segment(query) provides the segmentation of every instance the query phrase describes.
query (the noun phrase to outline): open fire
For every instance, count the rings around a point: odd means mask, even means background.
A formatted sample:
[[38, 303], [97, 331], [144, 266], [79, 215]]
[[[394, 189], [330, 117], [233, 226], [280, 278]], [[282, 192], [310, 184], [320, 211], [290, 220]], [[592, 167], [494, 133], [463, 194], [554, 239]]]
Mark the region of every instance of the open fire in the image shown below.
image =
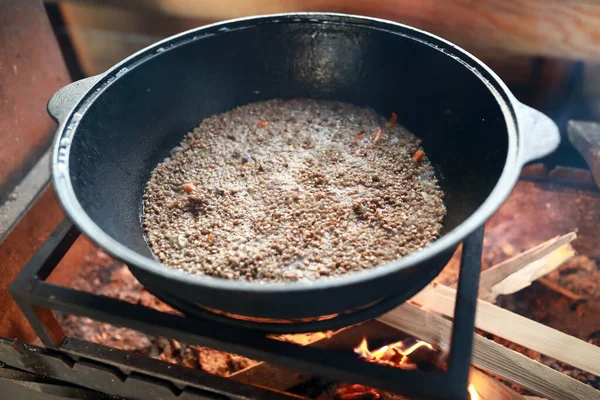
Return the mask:
[[[441, 369], [445, 366], [445, 354], [428, 342], [412, 338], [409, 338], [391, 343], [380, 347], [374, 350], [370, 350], [368, 341], [364, 336], [359, 345], [354, 348], [354, 352], [361, 358], [369, 362], [372, 362], [406, 370], [413, 370], [419, 368], [420, 360], [426, 359], [437, 367]], [[380, 399], [382, 394], [375, 389], [369, 388], [362, 385], [343, 385], [338, 388], [335, 399], [345, 400], [350, 399]], [[480, 397], [474, 385], [470, 383], [468, 390], [470, 400], [480, 400]], [[415, 356], [418, 351], [420, 353], [418, 357]]]
[[362, 342], [353, 350], [361, 357], [368, 361], [400, 368], [406, 370], [412, 370], [418, 368], [417, 364], [412, 362], [409, 356], [420, 348], [424, 347], [434, 352], [438, 351], [430, 344], [426, 342], [418, 340], [414, 344], [410, 345], [409, 343], [411, 339], [400, 341], [387, 345], [381, 347], [373, 351], [369, 351], [367, 339], [363, 338]]
[[477, 391], [474, 386], [475, 385], [470, 384], [468, 388], [468, 392], [470, 397], [470, 400], [479, 400], [480, 398], [480, 397]]

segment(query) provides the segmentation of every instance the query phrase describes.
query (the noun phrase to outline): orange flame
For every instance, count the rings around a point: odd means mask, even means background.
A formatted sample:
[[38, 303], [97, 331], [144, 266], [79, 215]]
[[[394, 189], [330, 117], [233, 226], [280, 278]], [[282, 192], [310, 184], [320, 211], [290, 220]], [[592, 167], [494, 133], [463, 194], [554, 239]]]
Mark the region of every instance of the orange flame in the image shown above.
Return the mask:
[[[426, 347], [432, 350], [435, 348], [430, 344], [423, 341], [418, 341], [413, 345], [405, 349], [406, 344], [402, 341], [383, 346], [373, 351], [369, 351], [367, 339], [365, 337], [361, 342], [354, 350], [358, 355], [368, 361], [378, 363], [387, 364], [406, 369], [413, 369], [417, 367], [416, 365], [410, 362], [409, 355], [421, 347]], [[400, 361], [393, 362], [392, 359], [399, 355], [401, 357]]]
[[[409, 356], [419, 348], [425, 347], [431, 350], [437, 350], [429, 343], [419, 340], [414, 344], [407, 347], [407, 343], [400, 341], [386, 345], [372, 351], [369, 349], [367, 339], [363, 337], [361, 343], [354, 348], [355, 353], [367, 361], [397, 367], [407, 370], [418, 368], [410, 361]], [[470, 400], [482, 400], [473, 384], [469, 384], [468, 389]], [[397, 359], [401, 357], [399, 361]]]
[[480, 397], [474, 386], [475, 385], [470, 384], [468, 388], [468, 391], [470, 396], [470, 400], [480, 400]]

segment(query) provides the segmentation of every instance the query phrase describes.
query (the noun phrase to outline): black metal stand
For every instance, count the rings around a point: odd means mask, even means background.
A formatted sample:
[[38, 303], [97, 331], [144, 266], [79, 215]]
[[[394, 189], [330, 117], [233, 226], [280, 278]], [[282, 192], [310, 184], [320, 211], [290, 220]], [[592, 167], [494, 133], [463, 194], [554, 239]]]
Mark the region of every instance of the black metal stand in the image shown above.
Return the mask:
[[[124, 382], [131, 378], [131, 371], [138, 374], [145, 373], [147, 386], [154, 379], [171, 391], [171, 396], [178, 397], [186, 392], [187, 387], [205, 391], [204, 398], [213, 399], [207, 393], [234, 398], [289, 398], [285, 395], [241, 384], [222, 378], [201, 384], [179, 377], [182, 369], [188, 377], [191, 370], [169, 365], [169, 371], [140, 371], [132, 368], [129, 354], [101, 346], [64, 337], [49, 318], [48, 310], [56, 310], [130, 328], [149, 334], [172, 338], [185, 343], [204, 346], [272, 363], [296, 371], [302, 371], [341, 381], [364, 384], [406, 396], [422, 399], [462, 400], [468, 398], [467, 387], [482, 250], [483, 228], [479, 228], [464, 243], [455, 312], [449, 368], [445, 374], [435, 375], [415, 370], [408, 371], [365, 362], [346, 352], [305, 347], [270, 339], [262, 333], [210, 320], [203, 320], [161, 312], [146, 307], [49, 283], [45, 281], [80, 234], [69, 221], [64, 220], [25, 267], [10, 288], [11, 293], [45, 346], [55, 352], [64, 352], [76, 361], [80, 357], [119, 368], [119, 381]], [[132, 394], [121, 392], [118, 384], [101, 387], [79, 382], [72, 382], [90, 388], [129, 398]], [[234, 385], [223, 384], [222, 379]], [[250, 388], [242, 390], [240, 385]], [[108, 377], [103, 382], [111, 382]], [[142, 398], [149, 398], [141, 393]]]

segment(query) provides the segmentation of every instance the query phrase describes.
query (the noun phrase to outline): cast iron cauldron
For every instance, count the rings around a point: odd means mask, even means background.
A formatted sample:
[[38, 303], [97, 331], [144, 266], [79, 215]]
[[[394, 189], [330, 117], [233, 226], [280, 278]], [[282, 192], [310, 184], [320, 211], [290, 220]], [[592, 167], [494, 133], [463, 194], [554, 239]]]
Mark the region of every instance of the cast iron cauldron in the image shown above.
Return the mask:
[[[291, 326], [300, 321], [323, 319], [339, 313], [352, 313], [392, 297], [396, 305], [410, 297], [432, 280], [448, 261], [458, 244], [490, 217], [511, 191], [524, 164], [552, 152], [560, 142], [556, 125], [544, 115], [518, 102], [493, 71], [462, 49], [438, 37], [410, 27], [382, 20], [348, 15], [303, 13], [262, 16], [228, 21], [182, 33], [144, 49], [100, 75], [78, 81], [58, 91], [48, 104], [49, 113], [59, 122], [52, 163], [54, 188], [65, 211], [83, 233], [113, 256], [125, 262], [137, 278], [154, 294], [188, 313], [218, 315], [269, 323], [286, 322]], [[366, 271], [309, 283], [261, 284], [190, 275], [161, 265], [153, 256], [147, 244], [141, 222], [143, 191], [151, 171], [201, 119], [253, 101], [295, 97], [335, 99], [375, 108], [384, 116], [396, 111], [400, 123], [420, 137], [446, 194], [447, 215], [442, 237], [424, 249], [395, 262]]]

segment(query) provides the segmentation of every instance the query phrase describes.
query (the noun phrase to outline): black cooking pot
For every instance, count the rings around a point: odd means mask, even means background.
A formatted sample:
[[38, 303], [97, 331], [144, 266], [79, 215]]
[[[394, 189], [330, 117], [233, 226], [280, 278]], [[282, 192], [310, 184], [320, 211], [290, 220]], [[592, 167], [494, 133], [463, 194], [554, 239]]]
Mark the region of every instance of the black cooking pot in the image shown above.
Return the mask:
[[[83, 233], [113, 256], [125, 262], [137, 278], [154, 294], [190, 314], [225, 315], [254, 324], [260, 322], [276, 330], [276, 323], [303, 326], [299, 321], [325, 320], [339, 313], [362, 315], [361, 311], [386, 300], [387, 308], [406, 300], [433, 279], [448, 261], [459, 243], [489, 218], [510, 193], [524, 164], [552, 152], [560, 142], [557, 127], [548, 117], [518, 102], [497, 76], [490, 69], [462, 49], [429, 33], [388, 21], [348, 15], [303, 13], [254, 17], [215, 24], [174, 36], [136, 53], [103, 74], [76, 82], [58, 91], [48, 104], [48, 111], [59, 123], [52, 164], [54, 188], [67, 214]], [[384, 116], [396, 111], [400, 123], [420, 137], [446, 194], [447, 215], [442, 237], [424, 249], [395, 262], [361, 272], [305, 283], [276, 283], [263, 284], [195, 276], [161, 265], [153, 256], [145, 240], [141, 222], [143, 188], [151, 172], [201, 119], [254, 101], [297, 97], [334, 99], [374, 108]]]

